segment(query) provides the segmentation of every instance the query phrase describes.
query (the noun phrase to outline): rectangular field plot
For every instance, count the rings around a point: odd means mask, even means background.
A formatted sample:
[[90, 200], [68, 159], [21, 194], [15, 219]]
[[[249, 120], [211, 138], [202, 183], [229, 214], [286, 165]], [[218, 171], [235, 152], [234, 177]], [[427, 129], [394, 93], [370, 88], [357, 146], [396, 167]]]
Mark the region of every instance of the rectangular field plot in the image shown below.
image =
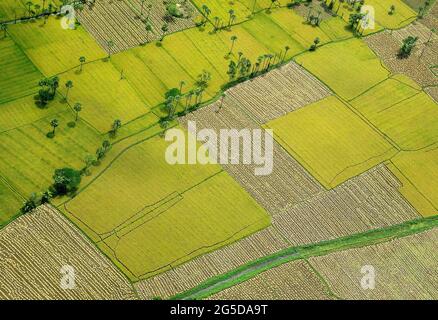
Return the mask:
[[22, 98], [0, 105], [0, 134], [3, 132], [30, 124], [38, 120], [64, 112], [67, 110], [67, 106], [56, 101], [45, 108], [39, 108], [35, 105], [35, 101], [33, 95]]
[[396, 156], [392, 161], [397, 168], [409, 182], [413, 184], [417, 192], [427, 199], [429, 204], [428, 209], [422, 212], [424, 216], [430, 216], [438, 213], [438, 148], [435, 146], [429, 149], [413, 152], [404, 152]]
[[62, 28], [60, 19], [54, 17], [50, 17], [45, 25], [40, 19], [32, 22], [18, 24], [9, 26], [9, 32], [13, 39], [32, 61], [45, 76], [52, 76], [67, 71], [79, 65], [79, 57], [84, 56], [88, 62], [99, 59], [104, 58], [106, 54], [86, 31], [82, 27], [78, 27], [74, 30], [66, 30]]
[[146, 105], [137, 93], [125, 79], [121, 79], [121, 75], [111, 62], [96, 61], [90, 64], [84, 65], [81, 72], [75, 69], [61, 75], [60, 76], [61, 87], [60, 92], [66, 96], [66, 89], [64, 85], [70, 79], [73, 83], [73, 88], [69, 89], [68, 100], [72, 106], [77, 102], [82, 104], [83, 109], [80, 114], [81, 118], [85, 120], [103, 134], [109, 131], [114, 120], [119, 119], [124, 124], [150, 111], [150, 106]]
[[327, 45], [318, 49], [314, 52], [309, 52], [297, 57], [296, 61], [315, 75], [335, 92], [343, 98], [349, 100], [354, 98], [371, 87], [388, 78], [390, 72], [382, 66], [381, 62], [377, 57], [367, 46], [364, 42], [358, 39], [352, 39]]
[[[0, 22], [5, 21], [13, 20], [16, 18], [24, 18], [29, 17], [29, 6], [27, 5], [28, 1], [24, 0], [2, 0], [0, 3]], [[44, 8], [47, 9], [49, 4], [55, 7], [59, 5], [62, 2], [59, 0], [33, 0], [30, 7], [31, 11], [36, 13], [41, 11], [44, 2]], [[40, 9], [35, 8], [35, 5], [39, 5]]]
[[[84, 164], [83, 160], [87, 154], [94, 154], [95, 150], [101, 143], [101, 137], [85, 123], [79, 120], [75, 128], [67, 127], [68, 122], [74, 121], [75, 115], [66, 105], [64, 111], [46, 117], [34, 122], [0, 134], [0, 173], [14, 189], [27, 198], [31, 193], [43, 191], [54, 182], [52, 178], [55, 169], [66, 167], [81, 168]], [[45, 135], [52, 130], [49, 122], [56, 118], [59, 122], [55, 137], [51, 140]], [[56, 107], [52, 104], [49, 108]]]
[[[410, 236], [378, 244], [360, 248], [341, 251], [324, 256], [311, 258], [310, 263], [325, 280], [336, 295], [343, 299], [380, 299], [384, 300], [391, 299], [409, 300], [414, 299], [438, 299], [438, 277], [436, 265], [438, 258], [438, 227], [428, 231]], [[361, 285], [361, 280], [365, 274], [360, 272], [364, 266], [373, 266], [376, 276], [375, 288], [371, 290], [364, 290]]]
[[328, 189], [332, 188], [348, 179], [365, 171], [385, 160], [395, 153], [395, 148], [372, 129], [336, 97], [332, 96], [305, 107], [278, 119], [269, 122], [265, 127], [273, 129], [275, 138], [290, 154], [298, 159], [302, 165]]
[[0, 100], [0, 104], [28, 95], [38, 92], [38, 82], [43, 76], [10, 37], [0, 38]]
[[132, 280], [146, 278], [165, 271], [199, 255], [213, 250], [230, 243], [266, 227], [270, 224], [270, 219], [266, 212], [217, 165], [171, 165], [166, 162], [165, 155], [167, 144], [162, 138], [156, 137], [131, 148], [120, 156], [102, 175], [70, 201], [64, 205], [64, 209], [75, 221], [84, 226], [88, 233], [98, 244]]
[[[19, 218], [0, 230], [0, 251], [2, 255], [0, 262], [0, 270], [2, 270], [2, 281], [0, 281], [0, 299], [32, 299], [43, 300], [52, 299], [69, 300], [78, 299], [105, 300], [136, 299], [135, 293], [130, 283], [116, 267], [71, 223], [60, 213], [50, 206], [41, 206], [34, 211]], [[75, 273], [75, 290], [64, 290], [60, 284], [62, 273], [66, 271], [64, 266], [73, 266]]]
[[351, 104], [361, 112], [370, 122], [391, 139], [403, 150], [407, 151], [412, 150], [412, 151], [427, 147], [438, 142], [438, 105], [427, 94], [422, 91], [420, 87], [406, 77], [402, 76], [396, 76], [380, 84], [351, 102]]
[[[78, 12], [79, 19], [82, 24], [95, 38], [102, 48], [108, 51], [107, 42], [110, 40], [114, 42], [113, 52], [117, 52], [131, 48], [150, 41], [160, 39], [162, 32], [161, 28], [165, 22], [164, 18], [167, 12], [166, 6], [160, 1], [122, 0], [112, 2], [96, 1], [93, 5], [84, 7], [84, 9]], [[168, 31], [165, 33], [172, 33], [195, 26], [194, 20], [199, 14], [190, 1], [179, 1], [180, 9], [184, 16], [180, 18], [175, 17], [168, 21]], [[152, 27], [152, 31], [148, 32], [145, 27], [145, 23], [149, 19]], [[150, 3], [152, 5], [151, 9], [147, 8]]]
[[17, 194], [6, 185], [0, 175], [0, 228], [5, 224], [9, 222], [10, 219], [14, 217], [15, 214], [18, 214], [19, 210], [23, 204], [24, 200], [21, 196]]

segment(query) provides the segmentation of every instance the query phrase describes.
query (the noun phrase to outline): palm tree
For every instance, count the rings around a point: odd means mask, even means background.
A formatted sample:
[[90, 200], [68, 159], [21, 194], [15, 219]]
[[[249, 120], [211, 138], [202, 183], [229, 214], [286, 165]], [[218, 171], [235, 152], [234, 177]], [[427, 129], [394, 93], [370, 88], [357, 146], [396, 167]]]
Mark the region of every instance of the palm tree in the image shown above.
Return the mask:
[[48, 84], [51, 90], [51, 94], [53, 98], [56, 94], [57, 89], [59, 86], [59, 77], [57, 76], [53, 76], [55, 77], [50, 78], [48, 82]]
[[53, 119], [50, 123], [51, 127], [53, 127], [52, 135], [54, 136], [55, 134], [56, 127], [60, 126], [59, 125], [59, 121], [57, 119]]
[[185, 106], [184, 113], [186, 113], [188, 108], [191, 103], [191, 100], [194, 93], [195, 92], [191, 91], [187, 93], [186, 98], [186, 102]]
[[165, 34], [168, 30], [168, 24], [166, 23], [164, 23], [161, 28], [162, 32], [162, 33], [160, 41], [162, 41], [164, 38]]
[[289, 46], [285, 46], [285, 51], [282, 61], [283, 63], [286, 58], [287, 53], [290, 49], [290, 47]]
[[235, 14], [234, 10], [230, 9], [228, 13], [229, 13], [229, 16], [228, 27], [230, 27], [232, 22], [233, 16], [235, 17], [234, 13]]
[[148, 14], [146, 19], [147, 19], [148, 22], [151, 14], [151, 11], [153, 7], [152, 4], [150, 4], [147, 6], [148, 10]]
[[112, 58], [111, 57], [112, 51], [111, 52], [113, 45], [114, 47], [114, 42], [112, 40], [108, 40], [107, 42], [106, 40], [106, 45], [108, 49], [108, 59]]
[[208, 18], [208, 17], [211, 13], [211, 11], [207, 5], [203, 4], [202, 7], [203, 12], [204, 14], [204, 18], [203, 25], [205, 26], [206, 22], [207, 24]]
[[68, 97], [70, 89], [73, 87], [73, 82], [70, 80], [68, 80], [65, 84], [66, 89], [67, 89], [66, 93], [65, 100], [68, 101]]
[[79, 113], [82, 109], [82, 107], [81, 103], [77, 102], [79, 103], [77, 103], [74, 105], [74, 109], [76, 113], [75, 123], [76, 122], [78, 121]]
[[253, 5], [252, 11], [251, 14], [254, 14], [257, 1], [258, 0], [254, 0]]
[[149, 33], [153, 31], [152, 25], [148, 22], [145, 25], [145, 29], [147, 33], [146, 36], [147, 40], [146, 38], [146, 43], [149, 39]]
[[144, 5], [145, 0], [141, 0], [141, 6], [140, 17], [144, 16], [143, 15], [143, 11]]
[[182, 90], [183, 86], [187, 83], [185, 81], [181, 81], [180, 84], [180, 89], [179, 87], [180, 94], [182, 94]]
[[82, 72], [83, 66], [83, 65], [86, 61], [86, 58], [83, 56], [82, 55], [79, 59], [80, 64], [80, 68], [79, 72]]
[[4, 32], [3, 38], [6, 38], [7, 36], [7, 29], [8, 27], [6, 23], [1, 23], [0, 26], [0, 30]]
[[115, 136], [118, 130], [122, 125], [121, 120], [118, 119], [114, 121], [111, 128], [110, 133], [114, 136]]
[[39, 4], [35, 4], [34, 6], [35, 12], [36, 17], [39, 13], [39, 9], [40, 11], [41, 7]]
[[216, 16], [212, 19], [214, 19], [214, 31], [215, 31], [219, 28], [219, 24], [220, 18]]
[[235, 41], [237, 40], [237, 36], [233, 35], [230, 39], [232, 43], [231, 44], [230, 50], [228, 54], [229, 55], [231, 55], [234, 47]]
[[26, 5], [28, 8], [28, 13], [30, 17], [31, 14], [31, 7], [33, 4], [33, 2], [32, 1], [28, 1], [27, 0]]

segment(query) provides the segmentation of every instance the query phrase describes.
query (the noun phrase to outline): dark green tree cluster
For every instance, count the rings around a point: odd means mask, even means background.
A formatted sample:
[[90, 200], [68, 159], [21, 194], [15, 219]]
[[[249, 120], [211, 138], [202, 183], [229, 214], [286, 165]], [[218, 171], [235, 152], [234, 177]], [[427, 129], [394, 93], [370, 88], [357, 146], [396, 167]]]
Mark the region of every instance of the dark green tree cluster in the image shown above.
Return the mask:
[[46, 78], [40, 81], [39, 82], [38, 84], [40, 88], [38, 93], [36, 97], [35, 96], [35, 101], [38, 107], [43, 108], [51, 101], [55, 98], [57, 90], [59, 86], [59, 78], [57, 76], [50, 78]]
[[403, 43], [399, 51], [398, 56], [401, 58], [407, 58], [411, 55], [412, 51], [415, 46], [417, 41], [418, 41], [418, 37], [409, 36], [403, 40]]
[[26, 200], [21, 209], [21, 213], [26, 213], [30, 212], [40, 205], [47, 203], [53, 198], [59, 196], [64, 196], [66, 195], [71, 196], [75, 194], [81, 181], [81, 173], [78, 171], [71, 168], [64, 168], [60, 169], [56, 169], [53, 176], [53, 183], [47, 190], [43, 192], [38, 194], [32, 193], [28, 200]]

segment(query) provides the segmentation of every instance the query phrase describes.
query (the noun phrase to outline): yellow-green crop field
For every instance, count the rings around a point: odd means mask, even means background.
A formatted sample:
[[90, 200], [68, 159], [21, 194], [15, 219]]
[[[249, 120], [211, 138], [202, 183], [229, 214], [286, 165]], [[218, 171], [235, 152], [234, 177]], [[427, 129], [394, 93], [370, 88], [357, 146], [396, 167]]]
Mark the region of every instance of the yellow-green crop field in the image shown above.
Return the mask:
[[381, 131], [398, 145], [401, 150], [412, 151], [422, 149], [438, 142], [438, 109], [437, 105], [421, 88], [406, 77], [397, 76], [390, 79], [380, 84], [351, 102], [361, 113]]
[[[104, 133], [110, 130], [112, 122], [116, 119], [120, 119], [124, 124], [150, 111], [150, 108], [145, 104], [137, 93], [126, 80], [121, 80], [120, 72], [109, 62], [97, 61], [94, 63], [83, 66], [81, 73], [76, 68], [59, 76], [62, 87], [69, 80], [73, 82], [73, 86], [68, 93], [68, 101], [72, 106], [77, 102], [82, 104], [81, 118], [90, 124], [100, 132]], [[60, 91], [65, 97], [67, 94], [67, 90], [64, 86]]]
[[[28, 7], [27, 2], [29, 1], [23, 0], [2, 0], [0, 3], [0, 22], [3, 21], [13, 20], [16, 18], [28, 17], [29, 15]], [[43, 2], [44, 2], [46, 10], [49, 4], [51, 4], [58, 7], [61, 2], [60, 0], [45, 0], [47, 1], [39, 0], [32, 0], [31, 10], [37, 12], [34, 5], [39, 5], [40, 9], [38, 12], [42, 9]]]
[[[76, 115], [65, 105], [54, 105], [50, 107], [59, 111], [56, 115], [52, 115], [1, 133], [0, 138], [0, 172], [10, 185], [22, 195], [27, 197], [33, 192], [41, 192], [52, 184], [52, 176], [55, 169], [65, 167], [82, 168], [85, 155], [93, 153], [101, 142], [101, 137], [96, 132], [80, 119], [74, 129], [67, 126], [68, 122], [74, 121]], [[54, 139], [47, 139], [46, 134], [51, 130], [50, 121], [55, 118], [59, 120], [59, 125]], [[42, 109], [43, 114], [47, 111]]]
[[392, 145], [371, 128], [359, 117], [341, 101], [336, 96], [331, 96], [306, 107], [269, 122], [266, 127], [274, 130], [275, 139], [291, 154], [301, 162], [312, 175], [316, 177], [327, 188], [332, 188], [349, 179], [371, 168], [394, 155], [396, 151]]
[[271, 220], [264, 210], [230, 177], [217, 165], [169, 165], [163, 156], [168, 145], [163, 139], [156, 137], [134, 146], [121, 155], [108, 169], [74, 198], [64, 204], [64, 211], [87, 230], [90, 237], [134, 280], [146, 278], [174, 267], [203, 253], [208, 252], [252, 233], [269, 225]]
[[18, 194], [9, 187], [3, 180], [0, 175], [0, 205], [1, 203], [0, 210], [0, 228], [7, 223], [17, 214], [18, 210], [21, 206], [24, 199]]
[[349, 100], [354, 98], [371, 87], [388, 78], [390, 73], [382, 64], [378, 58], [367, 46], [364, 42], [358, 39], [352, 39], [326, 45], [313, 52], [306, 53], [296, 58], [297, 62], [314, 74], [344, 99]]
[[[325, 17], [318, 27], [309, 25], [297, 10], [285, 7], [289, 0], [193, 1], [199, 10], [204, 3], [211, 9], [206, 26], [185, 29], [165, 36], [162, 41], [154, 41], [110, 56], [87, 31], [85, 24], [73, 30], [62, 29], [60, 17], [51, 17], [8, 25], [6, 37], [0, 32], [0, 227], [14, 218], [25, 200], [33, 193], [42, 193], [53, 184], [53, 174], [56, 169], [68, 167], [79, 170], [84, 168], [86, 156], [94, 155], [105, 139], [112, 143], [107, 155], [84, 173], [76, 195], [55, 198], [51, 201], [69, 218], [133, 281], [148, 278], [171, 269], [196, 257], [232, 243], [270, 225], [270, 215], [219, 165], [169, 165], [164, 157], [168, 144], [163, 138], [164, 126], [176, 127], [177, 119], [162, 122], [164, 96], [170, 89], [182, 87], [183, 94], [197, 87], [200, 73], [208, 72], [211, 77], [203, 95], [203, 103], [217, 99], [231, 80], [228, 74], [230, 61], [237, 62], [240, 56], [250, 59], [253, 66], [273, 58], [273, 65], [294, 60], [333, 91], [332, 96], [270, 121], [265, 127], [273, 129], [276, 141], [326, 188], [330, 189], [382, 163], [386, 163], [402, 184], [400, 191], [421, 214], [425, 216], [438, 213], [437, 178], [438, 106], [415, 82], [404, 76], [392, 74], [370, 48], [347, 27], [348, 15], [354, 11], [341, 5], [339, 16]], [[373, 5], [376, 10], [377, 28], [364, 34], [380, 31], [385, 28], [399, 28], [412, 22], [417, 14], [399, 0], [366, 0], [365, 4]], [[59, 76], [59, 87], [54, 99], [43, 108], [36, 107], [35, 100], [41, 78]], [[25, 0], [0, 0], [0, 21], [15, 16], [14, 9], [26, 13]], [[237, 17], [230, 28], [213, 32], [215, 16], [227, 25], [231, 8]], [[122, 126], [114, 136], [107, 134], [116, 119], [121, 120]], [[55, 137], [48, 138], [53, 118], [59, 121]], [[308, 51], [315, 39], [319, 40], [316, 51]], [[83, 106], [78, 114], [73, 108], [77, 102]], [[387, 12], [393, 3], [396, 8], [392, 15]], [[67, 81], [72, 81], [74, 87], [67, 89]], [[86, 57], [85, 65], [80, 63], [79, 57]], [[281, 90], [281, 82], [271, 84]]]
[[[368, 6], [372, 7], [375, 21], [375, 29], [369, 29], [365, 30], [364, 35], [369, 34], [381, 30], [382, 28], [397, 29], [404, 27], [413, 22], [417, 16], [417, 13], [413, 10], [401, 0], [365, 0], [364, 4]], [[334, 11], [347, 22], [351, 13], [356, 13], [357, 4], [354, 8], [345, 1], [334, 0]], [[394, 5], [395, 9], [392, 14], [388, 14], [392, 5]], [[327, 4], [331, 0], [324, 0]]]
[[416, 191], [426, 198], [429, 205], [426, 209], [421, 211], [424, 216], [430, 216], [438, 213], [438, 193], [437, 195], [438, 181], [437, 179], [438, 175], [438, 148], [435, 146], [421, 151], [411, 152], [404, 152], [393, 158], [392, 162], [403, 174], [406, 179], [411, 183], [412, 183]]
[[37, 92], [38, 82], [43, 76], [15, 43], [10, 38], [6, 38], [0, 41], [0, 104], [35, 93]]
[[106, 54], [86, 31], [81, 26], [73, 30], [62, 28], [60, 19], [52, 17], [48, 19], [46, 24], [41, 20], [14, 25], [10, 25], [8, 31], [14, 40], [40, 71], [46, 76], [53, 76], [67, 71], [78, 66], [80, 57], [85, 56], [88, 62], [104, 58]]

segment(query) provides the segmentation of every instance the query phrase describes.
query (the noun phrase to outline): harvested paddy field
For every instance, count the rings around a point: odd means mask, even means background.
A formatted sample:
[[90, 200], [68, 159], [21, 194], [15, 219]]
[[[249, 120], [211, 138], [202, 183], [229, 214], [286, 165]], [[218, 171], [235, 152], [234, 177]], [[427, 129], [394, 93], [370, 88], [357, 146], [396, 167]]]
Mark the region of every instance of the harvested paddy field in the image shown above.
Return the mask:
[[321, 279], [312, 269], [306, 261], [300, 260], [287, 263], [264, 272], [251, 279], [227, 289], [209, 297], [209, 299], [218, 300], [313, 300], [322, 300], [333, 299], [327, 287]]
[[[368, 45], [391, 71], [393, 73], [399, 73], [404, 74], [414, 80], [423, 87], [428, 86], [438, 86], [438, 78], [433, 73], [430, 68], [438, 64], [438, 36], [420, 22], [415, 22], [407, 27], [396, 31], [385, 31], [363, 38]], [[402, 41], [409, 36], [419, 37], [411, 55], [407, 58], [399, 58], [398, 53], [402, 45]]]
[[[316, 257], [309, 260], [311, 264], [327, 282], [332, 291], [343, 299], [424, 299], [437, 300], [438, 272], [435, 264], [438, 259], [438, 228], [429, 231], [375, 245], [332, 253], [326, 256]], [[375, 273], [375, 288], [371, 290], [364, 290], [361, 286], [361, 279], [365, 276], [361, 271], [363, 266], [373, 266]]]
[[[66, 203], [63, 208], [73, 220], [86, 230], [88, 235], [95, 241], [132, 280], [144, 279], [168, 270], [199, 255], [209, 252], [236, 241], [270, 225], [270, 218], [261, 207], [224, 172], [216, 165], [177, 166], [168, 164], [164, 157], [167, 145], [162, 138], [156, 137], [133, 146], [119, 157], [91, 184], [86, 187], [74, 198]], [[154, 193], [147, 192], [154, 185]]]
[[[161, 27], [167, 22], [168, 30], [163, 34], [170, 34], [188, 28], [195, 27], [194, 20], [200, 15], [190, 1], [176, 1], [184, 13], [184, 17], [179, 18], [170, 16], [166, 22], [165, 17], [167, 12], [166, 7], [161, 1], [146, 2], [142, 4], [142, 0], [105, 1], [97, 1], [91, 6], [86, 6], [78, 12], [78, 19], [85, 28], [107, 52], [116, 53], [151, 41], [160, 39], [163, 33]], [[147, 31], [146, 25], [149, 22], [153, 30]], [[113, 41], [113, 46], [109, 48], [108, 41]], [[150, 3], [151, 8], [147, 7]]]
[[227, 90], [226, 95], [232, 99], [250, 113], [252, 118], [257, 122], [262, 124], [274, 119], [278, 118], [290, 112], [329, 96], [330, 92], [328, 88], [304, 69], [293, 62], [291, 62], [286, 65], [278, 69], [273, 70], [265, 75], [243, 83]]
[[[3, 278], [0, 284], [0, 299], [134, 299], [135, 295], [132, 286], [119, 270], [99, 251], [90, 242], [78, 229], [69, 222], [58, 212], [50, 206], [41, 206], [33, 212], [19, 218], [0, 231], [0, 246], [2, 258], [0, 262], [0, 270]], [[64, 266], [74, 267], [75, 289], [67, 290], [61, 288], [61, 280], [63, 275], [60, 270]]]
[[288, 208], [273, 218], [273, 225], [282, 236], [294, 245], [317, 242], [324, 240], [336, 238], [377, 228], [386, 227], [420, 217], [418, 213], [404, 198], [399, 192], [401, 185], [399, 181], [386, 167], [382, 165], [353, 178], [333, 189], [319, 194], [307, 200]]

